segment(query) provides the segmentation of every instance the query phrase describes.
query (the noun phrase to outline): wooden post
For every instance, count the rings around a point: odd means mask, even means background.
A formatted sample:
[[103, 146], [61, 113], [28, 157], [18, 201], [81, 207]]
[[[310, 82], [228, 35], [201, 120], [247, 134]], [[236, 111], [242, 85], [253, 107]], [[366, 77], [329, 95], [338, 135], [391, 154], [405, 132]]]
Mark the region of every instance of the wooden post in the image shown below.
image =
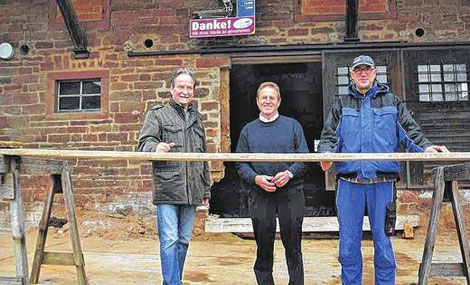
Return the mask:
[[75, 212], [74, 202], [72, 192], [72, 180], [69, 168], [68, 162], [64, 162], [64, 165], [62, 177], [62, 182], [64, 198], [67, 210], [67, 214], [70, 225], [70, 233], [73, 251], [73, 257], [77, 272], [78, 284], [87, 284], [86, 276], [84, 266], [84, 260], [81, 247], [76, 219]]
[[48, 230], [48, 225], [51, 213], [54, 196], [55, 192], [61, 190], [61, 175], [54, 174], [50, 176], [51, 180], [51, 184], [49, 188], [44, 206], [42, 215], [41, 220], [39, 224], [38, 235], [32, 268], [30, 282], [34, 284], [38, 283], [42, 263], [44, 256], [44, 252], [45, 246]]
[[[465, 276], [468, 284], [470, 284], [469, 267], [470, 269], [470, 251], [463, 213], [460, 203], [458, 183], [459, 180], [468, 180], [470, 177], [470, 163], [461, 164], [437, 168], [433, 170], [434, 176], [434, 189], [431, 212], [422, 260], [419, 271], [419, 277], [418, 284], [423, 285], [427, 284], [429, 276]], [[460, 247], [463, 263], [432, 263], [432, 256], [436, 240], [440, 209], [443, 201], [444, 197], [448, 197], [451, 202], [459, 240]]]
[[20, 184], [20, 175], [21, 159], [15, 156], [10, 158], [10, 168], [13, 175], [14, 199], [10, 201], [11, 213], [11, 221], [12, 233], [16, 265], [16, 276], [21, 278], [21, 284], [29, 284], [26, 246], [25, 239], [25, 232], [23, 208]]

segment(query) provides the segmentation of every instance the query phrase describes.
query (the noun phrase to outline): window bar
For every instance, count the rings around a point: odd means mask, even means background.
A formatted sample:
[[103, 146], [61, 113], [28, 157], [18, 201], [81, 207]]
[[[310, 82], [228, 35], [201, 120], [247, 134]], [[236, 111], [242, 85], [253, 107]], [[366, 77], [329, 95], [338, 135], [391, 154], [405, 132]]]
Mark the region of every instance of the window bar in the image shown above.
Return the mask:
[[426, 69], [427, 70], [426, 74], [427, 72], [428, 81], [427, 79], [428, 84], [429, 92], [428, 90], [429, 100], [430, 102], [434, 102], [433, 97], [433, 91], [432, 84], [431, 67], [431, 63], [432, 62], [428, 61]]

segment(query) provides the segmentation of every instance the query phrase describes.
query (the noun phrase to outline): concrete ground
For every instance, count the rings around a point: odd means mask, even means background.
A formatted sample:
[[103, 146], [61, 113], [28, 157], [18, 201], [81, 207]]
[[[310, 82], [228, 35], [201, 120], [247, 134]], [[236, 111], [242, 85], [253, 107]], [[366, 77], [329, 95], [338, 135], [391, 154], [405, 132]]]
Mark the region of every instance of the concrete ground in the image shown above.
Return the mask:
[[[159, 257], [156, 240], [146, 238], [136, 239], [107, 239], [106, 237], [88, 236], [80, 238], [85, 258], [87, 276], [90, 284], [161, 284], [161, 277], [159, 265]], [[185, 269], [184, 284], [256, 284], [252, 269], [255, 253], [255, 241], [247, 239], [243, 239], [231, 234], [203, 234], [194, 238], [190, 246]], [[337, 261], [338, 240], [334, 238], [326, 239], [314, 239], [306, 237], [303, 242], [303, 250], [306, 284], [340, 284], [340, 267]], [[416, 284], [418, 268], [422, 255], [424, 237], [421, 235], [412, 240], [407, 240], [397, 237], [393, 238], [398, 266], [397, 284]], [[75, 269], [68, 266], [58, 266], [44, 265], [41, 271], [40, 284], [74, 284], [76, 280]], [[0, 232], [0, 276], [15, 276], [15, 262], [10, 232]], [[435, 248], [434, 261], [449, 262], [461, 262], [458, 240], [449, 235], [444, 238], [440, 237]], [[287, 284], [287, 272], [281, 241], [276, 239], [275, 253], [274, 276], [277, 284]], [[71, 248], [68, 234], [59, 234], [51, 229], [45, 249], [51, 251], [69, 251]], [[371, 240], [363, 240], [364, 269], [364, 284], [373, 284], [373, 249]], [[29, 262], [30, 269], [38, 230], [33, 229], [28, 232], [26, 237]], [[465, 278], [453, 278], [441, 279], [433, 278], [429, 284], [466, 284]]]

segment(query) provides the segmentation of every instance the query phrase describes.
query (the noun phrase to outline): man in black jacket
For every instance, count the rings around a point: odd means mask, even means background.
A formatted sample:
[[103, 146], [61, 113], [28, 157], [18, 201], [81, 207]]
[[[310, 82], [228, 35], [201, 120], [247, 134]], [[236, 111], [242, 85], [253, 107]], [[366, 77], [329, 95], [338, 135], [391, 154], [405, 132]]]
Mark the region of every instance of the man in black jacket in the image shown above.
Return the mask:
[[[376, 80], [376, 67], [373, 59], [365, 54], [355, 58], [351, 65], [350, 75], [353, 81], [348, 90], [348, 95], [338, 97], [333, 105], [322, 132], [319, 147], [319, 152], [358, 153], [385, 153], [398, 152], [399, 143], [412, 152], [447, 152], [447, 147], [433, 145], [424, 135], [399, 98], [390, 92], [389, 87]], [[337, 174], [337, 183], [336, 202], [340, 234], [339, 261], [342, 267], [341, 276], [342, 284], [362, 284], [362, 263], [361, 246], [363, 219], [366, 206], [368, 214], [374, 243], [374, 252], [375, 284], [395, 284], [396, 262], [389, 234], [393, 233], [393, 228], [385, 227], [387, 209], [393, 213], [396, 193], [395, 183], [399, 177], [400, 165], [399, 161], [349, 161], [335, 163], [335, 170]], [[326, 172], [331, 166], [332, 162], [321, 162], [322, 169]]]
[[[208, 162], [187, 162], [155, 161], [152, 163], [154, 180], [153, 202], [157, 207], [157, 223], [160, 246], [160, 250], [163, 284], [176, 285], [181, 284], [184, 263], [192, 231], [196, 208], [200, 204], [207, 206], [210, 198], [210, 180]], [[206, 152], [205, 132], [200, 113], [192, 107], [191, 102], [193, 100], [196, 81], [194, 74], [187, 68], [178, 69], [171, 80], [171, 100], [165, 104], [153, 107], [149, 110], [139, 136], [138, 150], [146, 152]]]

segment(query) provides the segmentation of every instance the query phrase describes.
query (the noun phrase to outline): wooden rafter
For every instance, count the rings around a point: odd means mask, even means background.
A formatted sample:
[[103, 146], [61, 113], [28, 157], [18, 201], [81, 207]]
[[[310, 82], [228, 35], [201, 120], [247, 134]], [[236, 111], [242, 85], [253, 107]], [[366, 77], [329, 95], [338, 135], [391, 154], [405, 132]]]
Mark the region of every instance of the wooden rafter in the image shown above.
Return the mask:
[[81, 26], [72, 3], [71, 4], [71, 0], [56, 0], [62, 15], [69, 34], [73, 42], [74, 46], [75, 59], [83, 59], [89, 57], [89, 53], [87, 49], [87, 38], [85, 32]]

